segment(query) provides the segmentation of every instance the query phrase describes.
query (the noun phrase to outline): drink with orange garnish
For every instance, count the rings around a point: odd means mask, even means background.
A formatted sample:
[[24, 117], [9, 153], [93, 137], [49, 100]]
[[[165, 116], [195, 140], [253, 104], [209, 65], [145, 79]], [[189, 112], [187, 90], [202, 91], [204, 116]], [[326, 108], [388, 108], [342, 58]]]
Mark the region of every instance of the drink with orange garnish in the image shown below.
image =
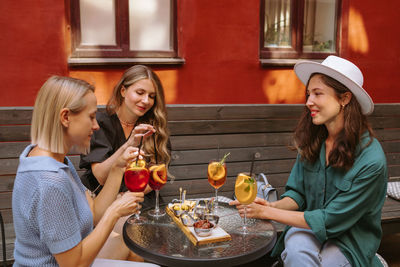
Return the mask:
[[[145, 189], [149, 181], [149, 171], [146, 167], [146, 162], [143, 160], [137, 160], [139, 161], [132, 162], [128, 168], [126, 170], [124, 176], [124, 180], [127, 187], [131, 192], [143, 192]], [[134, 218], [133, 219], [128, 221], [130, 223], [135, 223], [139, 222], [143, 220], [144, 219], [139, 216], [139, 213], [136, 213]]]
[[167, 172], [165, 164], [161, 164], [159, 165], [154, 165], [149, 168], [150, 174], [149, 186], [154, 190], [159, 190], [166, 184], [167, 180]]
[[235, 185], [235, 195], [237, 199], [241, 204], [245, 205], [244, 208], [244, 223], [242, 227], [242, 230], [245, 235], [248, 231], [247, 230], [246, 221], [247, 217], [246, 216], [246, 205], [248, 205], [252, 203], [255, 199], [257, 194], [257, 184], [254, 175], [249, 175], [245, 173], [239, 173], [236, 180]]
[[159, 190], [166, 184], [167, 180], [167, 172], [166, 165], [164, 164], [158, 164], [154, 165], [149, 168], [150, 174], [149, 186], [154, 190], [155, 190], [156, 196], [156, 202], [155, 209], [148, 212], [150, 213], [147, 213], [151, 216], [158, 217], [165, 215], [165, 212], [159, 209]]
[[219, 189], [226, 181], [227, 174], [226, 169], [226, 164], [219, 164], [221, 163], [215, 161], [211, 161], [209, 164], [208, 171], [208, 181], [210, 185], [216, 189]]
[[218, 209], [218, 189], [225, 183], [227, 175], [227, 171], [225, 161], [227, 157], [231, 153], [228, 153], [224, 155], [224, 157], [219, 161], [211, 161], [208, 166], [207, 172], [208, 180], [211, 186], [215, 188], [215, 209]]

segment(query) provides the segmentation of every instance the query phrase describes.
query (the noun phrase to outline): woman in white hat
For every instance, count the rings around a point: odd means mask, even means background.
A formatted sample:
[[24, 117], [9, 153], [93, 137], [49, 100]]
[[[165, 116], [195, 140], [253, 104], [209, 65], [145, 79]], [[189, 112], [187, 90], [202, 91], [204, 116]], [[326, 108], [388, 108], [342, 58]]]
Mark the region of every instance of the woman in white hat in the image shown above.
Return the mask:
[[[298, 156], [287, 183], [286, 190], [279, 201], [269, 203], [258, 198], [247, 209], [247, 217], [270, 219], [289, 225], [275, 246], [272, 255], [280, 256], [285, 266], [382, 266], [376, 255], [381, 239], [381, 209], [384, 203], [387, 180], [387, 169], [385, 155], [379, 143], [374, 136], [365, 116], [373, 112], [373, 102], [363, 87], [363, 76], [360, 70], [351, 62], [335, 56], [329, 56], [321, 64], [309, 61], [298, 62], [294, 67], [295, 73], [306, 86], [306, 106], [294, 133], [294, 145], [298, 152]], [[241, 215], [244, 209], [237, 201], [230, 203], [237, 206]]]

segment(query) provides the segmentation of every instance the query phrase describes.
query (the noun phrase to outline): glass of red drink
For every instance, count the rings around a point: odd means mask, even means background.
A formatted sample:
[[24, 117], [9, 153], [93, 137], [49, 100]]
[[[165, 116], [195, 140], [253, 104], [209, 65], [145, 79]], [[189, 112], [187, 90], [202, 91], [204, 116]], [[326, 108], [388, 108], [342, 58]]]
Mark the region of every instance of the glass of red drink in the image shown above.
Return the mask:
[[[125, 172], [124, 177], [125, 183], [128, 189], [132, 192], [143, 192], [149, 182], [149, 171], [143, 164], [139, 165], [138, 163], [133, 163]], [[135, 217], [128, 220], [128, 223], [132, 223], [130, 224], [142, 222], [144, 220], [140, 215], [140, 211], [137, 211], [139, 212], [135, 214]]]
[[156, 195], [156, 200], [155, 209], [151, 210], [148, 214], [151, 216], [155, 217], [159, 217], [165, 215], [165, 211], [159, 209], [159, 190], [166, 184], [167, 180], [167, 172], [166, 165], [164, 164], [154, 164], [156, 165], [152, 165], [149, 169], [150, 173], [149, 186], [155, 191]]

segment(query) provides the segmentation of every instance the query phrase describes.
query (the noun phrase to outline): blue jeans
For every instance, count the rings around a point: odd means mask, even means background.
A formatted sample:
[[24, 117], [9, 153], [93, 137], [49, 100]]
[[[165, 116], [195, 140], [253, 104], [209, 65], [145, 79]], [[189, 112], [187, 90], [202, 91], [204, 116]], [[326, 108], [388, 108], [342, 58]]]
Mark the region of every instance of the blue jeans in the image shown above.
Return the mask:
[[285, 250], [282, 252], [281, 257], [285, 267], [290, 266], [318, 266], [329, 267], [333, 266], [338, 267], [350, 267], [351, 265], [347, 259], [336, 245], [329, 241], [326, 242], [322, 245], [317, 239], [311, 230], [292, 227], [286, 234], [285, 239]]

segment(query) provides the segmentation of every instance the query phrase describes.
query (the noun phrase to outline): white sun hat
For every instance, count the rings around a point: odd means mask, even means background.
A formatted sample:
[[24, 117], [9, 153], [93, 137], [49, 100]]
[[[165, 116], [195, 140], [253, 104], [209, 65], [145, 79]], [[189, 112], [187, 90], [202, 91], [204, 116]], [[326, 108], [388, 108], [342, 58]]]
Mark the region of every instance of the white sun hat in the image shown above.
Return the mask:
[[353, 93], [361, 107], [362, 113], [368, 115], [372, 113], [374, 109], [374, 104], [371, 98], [366, 91], [362, 88], [363, 84], [363, 74], [357, 66], [348, 60], [335, 56], [329, 56], [321, 63], [310, 61], [299, 61], [294, 67], [294, 71], [303, 84], [306, 85], [312, 73], [322, 73], [338, 81], [344, 85]]

